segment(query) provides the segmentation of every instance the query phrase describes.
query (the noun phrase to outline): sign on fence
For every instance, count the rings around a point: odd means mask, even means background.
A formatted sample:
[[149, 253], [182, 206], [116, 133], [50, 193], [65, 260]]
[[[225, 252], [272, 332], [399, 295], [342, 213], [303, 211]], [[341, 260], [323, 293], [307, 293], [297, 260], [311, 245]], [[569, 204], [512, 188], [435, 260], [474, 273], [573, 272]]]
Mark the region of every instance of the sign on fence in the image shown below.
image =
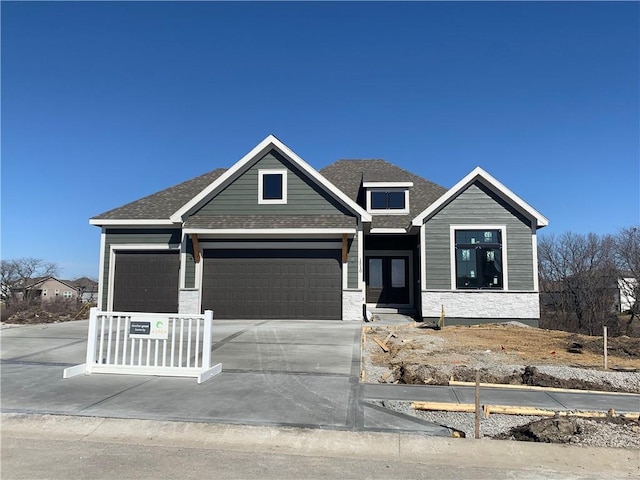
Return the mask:
[[223, 371], [221, 364], [211, 365], [212, 330], [213, 312], [208, 309], [203, 315], [163, 314], [128, 312], [102, 312], [92, 307], [90, 314], [87, 346], [86, 363], [65, 369], [62, 378], [68, 378], [82, 374], [101, 373], [170, 376], [195, 376], [200, 384]]

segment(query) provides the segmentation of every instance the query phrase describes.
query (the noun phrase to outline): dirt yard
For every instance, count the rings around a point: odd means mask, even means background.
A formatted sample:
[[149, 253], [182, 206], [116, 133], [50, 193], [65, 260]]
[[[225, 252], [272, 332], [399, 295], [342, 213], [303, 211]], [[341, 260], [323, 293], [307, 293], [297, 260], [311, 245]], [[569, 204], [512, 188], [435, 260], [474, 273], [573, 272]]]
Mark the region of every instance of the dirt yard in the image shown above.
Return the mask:
[[[401, 326], [368, 326], [363, 329], [363, 365], [373, 367], [363, 372], [365, 382], [446, 384], [453, 374], [454, 380], [471, 380], [468, 375], [472, 372], [475, 380], [475, 369], [481, 369], [482, 382], [499, 383], [518, 383], [515, 378], [507, 379], [509, 366], [561, 366], [592, 370], [604, 370], [603, 337], [593, 337], [565, 332], [527, 327], [517, 323], [497, 324], [474, 326], [446, 326], [441, 330], [426, 328], [420, 323]], [[611, 371], [640, 371], [640, 339], [622, 336], [608, 339], [608, 366]], [[433, 378], [429, 379], [417, 373], [412, 377], [411, 372], [419, 366], [428, 366]], [[539, 385], [544, 386], [562, 386], [566, 388], [582, 388], [576, 385]], [[527, 384], [535, 385], [532, 378]], [[383, 344], [385, 349], [376, 340]]]
[[[608, 370], [604, 371], [603, 338], [529, 327], [517, 322], [476, 326], [445, 326], [441, 331], [419, 323], [399, 326], [376, 326], [375, 322], [363, 328], [362, 344], [362, 381], [369, 383], [386, 383], [448, 385], [451, 380], [475, 382], [476, 371], [480, 371], [480, 382], [490, 383], [635, 393], [640, 393], [640, 338], [620, 337], [608, 338]], [[483, 429], [491, 430], [487, 435], [492, 438], [640, 449], [639, 420], [626, 420], [619, 417], [596, 420], [563, 417], [559, 418], [530, 417], [513, 415], [491, 415], [491, 419], [483, 420]], [[420, 412], [401, 402], [386, 402], [385, 407], [457, 429], [469, 435], [473, 414], [446, 412]]]

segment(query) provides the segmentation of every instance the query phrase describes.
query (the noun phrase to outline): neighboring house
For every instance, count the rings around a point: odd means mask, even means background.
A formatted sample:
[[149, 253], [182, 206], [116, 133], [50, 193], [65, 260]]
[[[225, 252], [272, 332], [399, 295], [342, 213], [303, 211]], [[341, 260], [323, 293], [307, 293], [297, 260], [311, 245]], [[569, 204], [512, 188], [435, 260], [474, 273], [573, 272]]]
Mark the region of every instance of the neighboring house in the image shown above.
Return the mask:
[[517, 319], [535, 324], [539, 318], [536, 232], [549, 221], [480, 167], [475, 169], [449, 190], [382, 160], [341, 160], [317, 171], [276, 138], [270, 135], [228, 170], [219, 169], [89, 219], [91, 224], [102, 227], [99, 306], [103, 310], [195, 313], [211, 308], [216, 318], [245, 319], [256, 318], [361, 320], [365, 310], [406, 312], [427, 319], [439, 317], [443, 308], [449, 323]]
[[97, 303], [98, 297], [98, 283], [86, 277], [82, 277], [72, 281], [67, 282], [72, 285], [77, 289], [80, 299], [82, 303]]
[[[42, 277], [31, 279], [26, 282], [26, 288], [30, 293], [30, 299], [40, 298], [43, 300], [49, 300], [58, 298], [71, 299], [78, 299], [79, 293], [76, 287], [69, 281], [56, 279], [55, 277], [50, 276], [48, 277]], [[24, 295], [24, 289], [20, 286], [18, 289], [20, 297]]]
[[638, 290], [638, 279], [632, 276], [631, 272], [627, 272], [617, 279], [617, 310], [622, 313], [630, 311], [635, 304], [635, 297]]

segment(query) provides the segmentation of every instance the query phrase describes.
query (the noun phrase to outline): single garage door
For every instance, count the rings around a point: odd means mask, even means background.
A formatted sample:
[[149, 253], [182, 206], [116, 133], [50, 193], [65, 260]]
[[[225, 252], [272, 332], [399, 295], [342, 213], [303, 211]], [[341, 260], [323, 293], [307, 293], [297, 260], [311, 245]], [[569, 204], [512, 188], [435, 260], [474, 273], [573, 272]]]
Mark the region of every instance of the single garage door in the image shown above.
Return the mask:
[[203, 309], [213, 309], [215, 318], [228, 319], [341, 319], [341, 301], [342, 279], [340, 250], [266, 250], [261, 251], [239, 250], [205, 250], [203, 261], [203, 286], [202, 303]]
[[179, 251], [144, 251], [118, 251], [115, 256], [115, 267], [113, 305], [113, 311], [165, 313], [178, 313], [179, 268], [180, 264]]

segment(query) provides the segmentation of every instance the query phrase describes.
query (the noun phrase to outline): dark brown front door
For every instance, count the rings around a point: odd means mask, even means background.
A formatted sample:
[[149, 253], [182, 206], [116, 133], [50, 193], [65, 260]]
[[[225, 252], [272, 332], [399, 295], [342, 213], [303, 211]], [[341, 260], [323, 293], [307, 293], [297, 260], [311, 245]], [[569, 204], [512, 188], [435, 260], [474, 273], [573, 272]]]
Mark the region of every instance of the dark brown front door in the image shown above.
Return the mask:
[[406, 305], [410, 303], [409, 262], [409, 256], [366, 256], [366, 302], [381, 305]]

